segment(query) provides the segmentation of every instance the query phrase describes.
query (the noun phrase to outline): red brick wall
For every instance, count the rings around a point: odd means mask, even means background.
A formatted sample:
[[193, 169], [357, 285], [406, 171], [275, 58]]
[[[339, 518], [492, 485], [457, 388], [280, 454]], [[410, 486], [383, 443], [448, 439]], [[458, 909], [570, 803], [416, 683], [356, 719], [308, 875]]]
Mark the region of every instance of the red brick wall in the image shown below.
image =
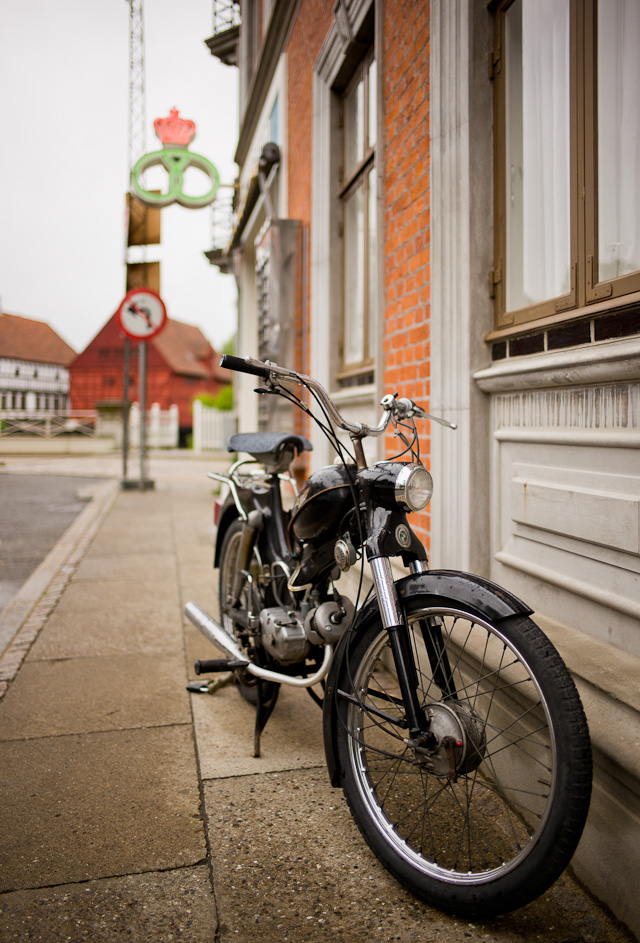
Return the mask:
[[[383, 90], [382, 103], [384, 137], [378, 145], [377, 160], [381, 162], [383, 203], [384, 305], [380, 315], [384, 320], [384, 389], [409, 397], [428, 407], [429, 388], [430, 244], [429, 141], [429, 4], [423, 0], [385, 0], [383, 7]], [[287, 48], [288, 64], [288, 143], [289, 215], [304, 222], [308, 236], [312, 201], [313, 67], [332, 22], [334, 0], [305, 0], [300, 6]], [[413, 515], [412, 523], [422, 539], [428, 541], [429, 514]], [[297, 369], [306, 369], [309, 351], [302, 351], [302, 330], [296, 334]], [[429, 453], [428, 423], [419, 423], [421, 455], [427, 460]], [[398, 452], [398, 440], [388, 436], [385, 445], [388, 456]]]
[[332, 22], [335, 0], [306, 0], [300, 6], [287, 46], [288, 92], [288, 162], [289, 184], [289, 214], [291, 218], [300, 219], [308, 226], [311, 218], [312, 201], [311, 190], [313, 106], [313, 68]]
[[[430, 240], [429, 139], [429, 4], [423, 0], [387, 0], [384, 5], [383, 55], [384, 185], [384, 383], [385, 391], [395, 391], [428, 407], [430, 366]], [[429, 514], [412, 515], [412, 524], [421, 538], [428, 541]], [[419, 420], [421, 454], [426, 464], [429, 452], [428, 424]], [[398, 451], [396, 440], [389, 436], [386, 443], [387, 455]]]
[[[310, 335], [308, 322], [303, 325], [303, 317], [307, 318], [310, 310], [310, 226], [312, 207], [313, 92], [313, 68], [332, 22], [335, 0], [305, 0], [300, 7], [287, 44], [288, 132], [288, 201], [290, 218], [301, 220], [304, 225], [305, 257], [307, 268], [305, 281], [306, 291], [302, 310], [296, 313], [296, 332], [294, 342], [295, 368], [305, 373], [309, 372], [309, 349], [303, 349], [304, 338]], [[301, 411], [295, 415], [296, 433], [309, 434], [306, 418]]]

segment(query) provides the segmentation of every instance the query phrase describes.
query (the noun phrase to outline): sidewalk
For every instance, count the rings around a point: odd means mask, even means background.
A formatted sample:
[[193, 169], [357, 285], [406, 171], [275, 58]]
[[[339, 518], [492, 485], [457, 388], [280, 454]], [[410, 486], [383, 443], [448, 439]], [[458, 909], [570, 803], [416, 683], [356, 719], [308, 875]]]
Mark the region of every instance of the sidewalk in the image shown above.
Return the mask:
[[[470, 940], [616, 943], [632, 939], [566, 875], [541, 899], [516, 913], [475, 926], [442, 914], [413, 899], [378, 865], [352, 822], [340, 792], [330, 788], [322, 758], [321, 713], [304, 691], [284, 689], [262, 738], [262, 758], [253, 758], [253, 709], [229, 686], [210, 697], [186, 693], [194, 659], [219, 655], [182, 616], [183, 603], [191, 599], [217, 613], [212, 569], [211, 481], [206, 478], [207, 460], [156, 456], [150, 462], [153, 492], [122, 491], [108, 476], [43, 568], [0, 669], [0, 943], [115, 940], [202, 943], [341, 940], [466, 943]], [[7, 459], [2, 473], [65, 473], [62, 460]], [[80, 475], [119, 474], [100, 459], [74, 459], [68, 473]]]

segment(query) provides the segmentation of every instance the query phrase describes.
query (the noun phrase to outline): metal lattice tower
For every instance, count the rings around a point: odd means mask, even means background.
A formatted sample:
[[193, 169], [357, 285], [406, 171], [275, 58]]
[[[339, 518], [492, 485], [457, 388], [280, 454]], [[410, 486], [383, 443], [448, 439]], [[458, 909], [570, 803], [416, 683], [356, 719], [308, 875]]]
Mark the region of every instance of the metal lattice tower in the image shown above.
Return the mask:
[[146, 109], [145, 86], [144, 30], [143, 0], [128, 0], [130, 8], [129, 74], [129, 125], [128, 129], [129, 143], [129, 173], [137, 161], [146, 153]]
[[[134, 165], [146, 152], [146, 105], [145, 82], [144, 27], [143, 0], [127, 0], [130, 8], [129, 63], [129, 119], [128, 134], [129, 156], [129, 182]], [[146, 209], [135, 199], [130, 198], [131, 225], [134, 231], [139, 232], [141, 228], [146, 229]], [[137, 247], [136, 262], [146, 262], [145, 238], [142, 238], [143, 245]]]

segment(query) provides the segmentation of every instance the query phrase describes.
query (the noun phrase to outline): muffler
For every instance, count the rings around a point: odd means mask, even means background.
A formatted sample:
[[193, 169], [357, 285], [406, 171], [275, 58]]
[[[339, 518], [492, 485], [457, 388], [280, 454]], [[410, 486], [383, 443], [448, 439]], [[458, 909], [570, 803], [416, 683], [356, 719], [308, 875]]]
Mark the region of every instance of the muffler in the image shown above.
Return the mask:
[[207, 612], [194, 602], [188, 602], [184, 609], [185, 614], [195, 627], [199, 629], [207, 639], [227, 654], [230, 658], [243, 663], [249, 673], [263, 680], [299, 687], [310, 687], [322, 680], [328, 672], [331, 663], [332, 653], [332, 646], [327, 645], [324, 650], [324, 656], [322, 664], [315, 674], [306, 678], [298, 678], [272, 671], [257, 665], [250, 661], [231, 636]]

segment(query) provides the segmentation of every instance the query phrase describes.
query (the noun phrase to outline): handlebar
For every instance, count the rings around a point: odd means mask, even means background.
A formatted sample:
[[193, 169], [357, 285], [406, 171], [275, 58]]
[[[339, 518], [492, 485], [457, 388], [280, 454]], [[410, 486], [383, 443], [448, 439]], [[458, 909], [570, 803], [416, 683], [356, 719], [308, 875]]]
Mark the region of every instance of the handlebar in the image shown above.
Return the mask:
[[322, 402], [333, 422], [339, 427], [356, 437], [379, 436], [385, 432], [394, 414], [401, 418], [407, 418], [412, 415], [433, 420], [454, 429], [457, 425], [429, 414], [411, 400], [389, 394], [383, 397], [381, 402], [384, 412], [378, 426], [370, 426], [364, 423], [347, 421], [341, 416], [326, 390], [320, 383], [312, 378], [287, 369], [269, 361], [262, 362], [249, 356], [242, 358], [229, 355], [222, 355], [220, 366], [231, 370], [261, 377], [267, 381], [274, 382], [276, 377], [306, 386], [314, 391]]
[[243, 372], [247, 374], [259, 376], [265, 379], [269, 378], [270, 373], [269, 369], [265, 366], [260, 365], [260, 362], [248, 363], [245, 359], [225, 354], [221, 356], [220, 366], [227, 369], [238, 372]]

